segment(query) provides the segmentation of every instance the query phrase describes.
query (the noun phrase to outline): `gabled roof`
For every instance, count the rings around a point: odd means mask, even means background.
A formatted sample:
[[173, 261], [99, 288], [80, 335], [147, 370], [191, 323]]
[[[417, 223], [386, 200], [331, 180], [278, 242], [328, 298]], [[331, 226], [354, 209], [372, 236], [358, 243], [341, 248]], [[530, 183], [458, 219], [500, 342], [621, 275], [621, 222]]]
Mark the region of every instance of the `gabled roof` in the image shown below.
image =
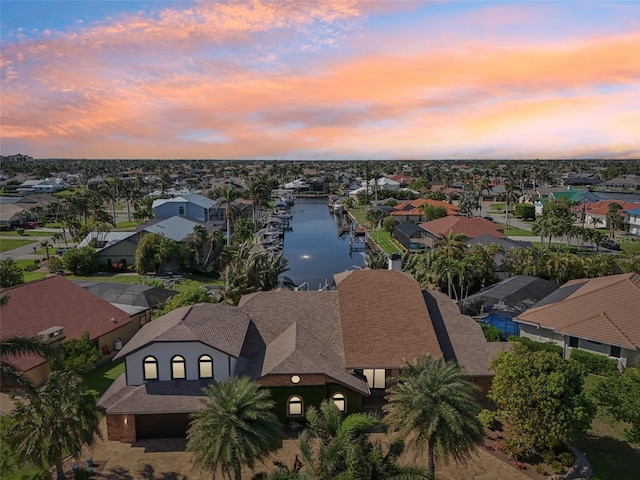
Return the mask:
[[411, 200], [399, 203], [395, 207], [395, 211], [392, 211], [391, 215], [423, 215], [423, 208], [425, 205], [438, 206], [445, 208], [447, 211], [447, 215], [456, 215], [459, 211], [458, 207], [446, 202], [437, 200], [420, 198], [419, 199]]
[[633, 203], [624, 201], [616, 200], [602, 200], [595, 202], [590, 202], [585, 204], [585, 212], [590, 215], [605, 217], [607, 216], [608, 212], [609, 205], [615, 203], [619, 204], [623, 209], [619, 212], [622, 217], [623, 211], [626, 210], [640, 209], [640, 203]]
[[181, 216], [173, 216], [163, 220], [144, 227], [142, 230], [150, 233], [154, 233], [178, 242], [182, 242], [192, 233], [195, 226], [200, 225], [204, 225], [204, 223], [199, 221]]
[[78, 244], [78, 248], [82, 247], [89, 246], [94, 239], [100, 242], [102, 246], [96, 250], [102, 250], [112, 246], [137, 234], [138, 232], [133, 231], [133, 232], [128, 231], [126, 232], [91, 232]]
[[177, 196], [172, 198], [161, 199], [157, 199], [153, 201], [152, 208], [154, 209], [157, 207], [167, 203], [191, 203], [199, 206], [203, 208], [212, 208], [218, 203], [214, 200], [196, 193], [191, 193]]
[[115, 359], [124, 357], [135, 351], [152, 343], [163, 342], [201, 342], [234, 357], [239, 357], [249, 323], [249, 319], [245, 312], [232, 306], [220, 304], [207, 304], [206, 303], [178, 308], [144, 325], [140, 330], [124, 347], [116, 356]]
[[422, 223], [419, 225], [426, 230], [434, 234], [447, 234], [451, 231], [455, 234], [462, 234], [470, 238], [478, 237], [484, 234], [488, 234], [500, 238], [505, 237], [500, 226], [490, 221], [483, 218], [470, 218], [459, 216], [449, 216]]
[[633, 208], [635, 209], [628, 210], [624, 210], [624, 213], [632, 215], [640, 215], [640, 208]]
[[556, 302], [546, 302], [544, 298], [538, 305], [519, 315], [515, 320], [551, 329], [557, 332], [604, 343], [635, 349], [640, 347], [640, 323], [639, 319], [640, 305], [640, 273], [629, 273], [589, 279], [579, 279], [568, 282], [552, 294]]
[[508, 250], [514, 248], [531, 248], [533, 243], [526, 241], [518, 241], [512, 240], [507, 237], [502, 238], [496, 237], [490, 234], [483, 234], [477, 237], [471, 238], [465, 241], [465, 244], [470, 245], [480, 244], [481, 245], [497, 244], [505, 250]]
[[407, 274], [392, 270], [357, 270], [334, 275], [337, 287], [346, 368], [403, 368], [407, 361], [413, 361], [425, 355], [438, 356], [442, 355], [418, 282]]
[[[128, 314], [69, 280], [61, 276], [52, 276], [2, 290], [9, 298], [8, 303], [0, 308], [0, 315], [2, 319], [2, 336], [35, 335], [57, 325], [64, 328], [65, 339], [78, 339], [87, 331], [91, 339], [95, 339], [132, 321]], [[46, 361], [39, 356], [21, 356], [9, 361], [24, 372]]]

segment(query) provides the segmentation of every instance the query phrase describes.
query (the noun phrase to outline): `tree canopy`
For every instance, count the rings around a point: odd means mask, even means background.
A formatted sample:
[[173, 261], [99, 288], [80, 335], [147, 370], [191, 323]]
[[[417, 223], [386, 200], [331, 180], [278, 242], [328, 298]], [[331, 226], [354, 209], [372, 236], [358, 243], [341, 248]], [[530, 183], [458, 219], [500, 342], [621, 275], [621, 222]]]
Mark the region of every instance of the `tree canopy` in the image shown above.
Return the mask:
[[618, 420], [629, 424], [631, 426], [624, 432], [630, 442], [640, 443], [640, 369], [636, 368], [627, 368], [622, 375], [609, 377], [601, 381], [596, 388], [594, 395], [598, 403], [606, 408], [608, 412]]
[[519, 457], [526, 457], [535, 451], [558, 447], [572, 440], [579, 434], [588, 428], [595, 413], [595, 407], [583, 390], [584, 374], [579, 365], [566, 361], [556, 354], [544, 351], [532, 351], [517, 342], [512, 342], [510, 350], [500, 352], [489, 365], [496, 371], [488, 397], [495, 401], [508, 425], [508, 436], [504, 443], [512, 455]]

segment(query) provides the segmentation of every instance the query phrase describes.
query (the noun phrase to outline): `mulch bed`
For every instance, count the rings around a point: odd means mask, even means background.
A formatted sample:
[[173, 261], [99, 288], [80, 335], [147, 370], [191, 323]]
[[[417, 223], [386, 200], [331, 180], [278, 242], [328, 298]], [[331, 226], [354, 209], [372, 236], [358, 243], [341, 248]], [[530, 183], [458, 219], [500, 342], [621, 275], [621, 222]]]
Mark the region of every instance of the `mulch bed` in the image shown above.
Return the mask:
[[[495, 431], [485, 430], [486, 435], [483, 449], [495, 457], [508, 464], [513, 466], [529, 477], [533, 480], [547, 480], [549, 476], [554, 475], [550, 465], [546, 463], [538, 456], [526, 461], [516, 461], [507, 454], [504, 447], [504, 440], [505, 432], [502, 430]], [[545, 474], [542, 474], [537, 472], [538, 466], [543, 466]], [[568, 470], [565, 467], [565, 472]]]

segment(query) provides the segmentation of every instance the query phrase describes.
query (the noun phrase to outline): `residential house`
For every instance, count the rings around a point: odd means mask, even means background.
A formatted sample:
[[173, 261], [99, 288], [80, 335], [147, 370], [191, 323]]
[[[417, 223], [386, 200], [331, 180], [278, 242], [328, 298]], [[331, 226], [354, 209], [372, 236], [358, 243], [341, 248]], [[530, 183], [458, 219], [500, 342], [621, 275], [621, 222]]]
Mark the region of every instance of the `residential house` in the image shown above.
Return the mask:
[[617, 189], [631, 191], [640, 191], [640, 175], [624, 175], [607, 181], [602, 183], [597, 187], [607, 189]]
[[575, 207], [577, 212], [583, 214], [585, 224], [593, 226], [596, 228], [609, 228], [609, 223], [607, 218], [609, 205], [615, 203], [623, 207], [619, 214], [622, 218], [625, 216], [624, 211], [627, 210], [640, 209], [640, 203], [634, 203], [618, 200], [600, 200], [602, 201], [584, 203], [583, 206]]
[[153, 309], [161, 307], [170, 298], [179, 292], [163, 288], [139, 284], [128, 284], [108, 282], [76, 281], [75, 283], [91, 293], [123, 309], [127, 308], [127, 306], [135, 307], [139, 307], [143, 309]]
[[565, 358], [569, 358], [571, 351], [576, 348], [616, 359], [622, 367], [640, 367], [640, 273], [628, 273], [597, 278], [572, 280], [566, 283], [532, 307], [513, 319], [520, 324], [520, 335], [536, 341], [556, 344], [563, 347]]
[[29, 211], [22, 206], [15, 203], [4, 203], [0, 203], [0, 229], [11, 230], [27, 221], [31, 218]]
[[17, 189], [18, 192], [22, 194], [43, 193], [52, 193], [63, 190], [70, 186], [61, 178], [48, 177], [44, 179], [27, 180], [22, 183]]
[[465, 243], [467, 246], [480, 245], [487, 246], [493, 244], [500, 247], [500, 251], [497, 252], [494, 258], [496, 265], [496, 275], [502, 280], [508, 278], [508, 273], [505, 268], [504, 262], [506, 253], [511, 249], [528, 248], [533, 248], [533, 243], [526, 241], [516, 241], [506, 237], [499, 238], [489, 234], [481, 234], [483, 235], [466, 240]]
[[276, 412], [283, 422], [302, 420], [308, 407], [329, 398], [345, 413], [379, 408], [392, 378], [409, 362], [425, 355], [438, 356], [442, 354], [420, 286], [408, 275], [392, 270], [358, 270], [335, 275], [336, 290], [295, 292], [289, 291], [260, 292], [244, 296], [237, 307], [218, 304], [203, 304], [181, 308], [169, 313], [145, 326], [115, 358], [125, 358], [126, 373], [116, 380], [99, 401], [107, 410], [108, 439], [132, 442], [139, 438], [158, 436], [184, 436], [189, 424], [189, 414], [201, 408], [202, 388], [212, 382], [223, 380], [232, 375], [246, 375], [269, 389], [276, 402]]
[[[86, 290], [64, 277], [55, 275], [2, 290], [9, 299], [7, 304], [1, 307], [2, 337], [21, 336], [41, 336], [51, 343], [55, 343], [65, 339], [78, 339], [87, 331], [91, 340], [102, 353], [106, 357], [130, 340], [143, 324], [150, 319], [148, 309], [132, 314], [128, 313]], [[7, 362], [22, 371], [29, 380], [36, 385], [41, 385], [48, 377], [50, 370], [47, 360], [37, 355], [27, 355], [16, 357], [2, 357], [2, 362]]]
[[201, 195], [192, 193], [192, 194], [178, 196], [171, 198], [167, 198], [154, 200], [152, 207], [156, 219], [167, 219], [174, 216], [182, 216], [197, 220], [201, 222], [218, 221], [224, 220], [224, 208], [221, 209], [217, 201]]
[[640, 236], [640, 208], [634, 208], [636, 209], [624, 210], [623, 214], [625, 215], [624, 221], [628, 226], [630, 235]]
[[205, 224], [197, 220], [179, 216], [175, 216], [166, 219], [154, 220], [138, 227], [136, 231], [120, 232], [90, 232], [77, 247], [91, 246], [95, 248], [99, 263], [110, 267], [115, 263], [126, 265], [135, 265], [135, 254], [139, 243], [143, 236], [149, 233], [154, 233], [178, 242], [184, 242], [193, 232], [195, 226], [203, 226], [210, 232], [214, 227], [211, 223]]
[[436, 236], [443, 235], [447, 235], [451, 232], [455, 235], [463, 235], [469, 238], [475, 238], [487, 234], [497, 238], [504, 238], [503, 227], [483, 218], [470, 218], [459, 216], [448, 216], [427, 222], [421, 223], [420, 226], [428, 232]]
[[437, 207], [441, 207], [445, 209], [448, 215], [457, 215], [459, 212], [459, 208], [449, 203], [442, 201], [430, 199], [418, 198], [420, 199], [405, 201], [396, 205], [390, 214], [392, 217], [400, 222], [420, 222], [425, 219], [423, 210], [426, 205]]

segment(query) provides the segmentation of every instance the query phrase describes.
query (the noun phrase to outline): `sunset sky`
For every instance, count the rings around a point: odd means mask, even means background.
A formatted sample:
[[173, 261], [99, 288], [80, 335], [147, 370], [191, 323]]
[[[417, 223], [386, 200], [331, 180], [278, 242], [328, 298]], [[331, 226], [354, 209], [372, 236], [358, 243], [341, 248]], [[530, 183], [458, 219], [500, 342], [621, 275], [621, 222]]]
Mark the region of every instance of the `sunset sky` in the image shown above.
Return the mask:
[[640, 1], [611, 2], [554, 1], [525, 2], [387, 1], [324, 0], [320, 1], [64, 1], [0, 0], [1, 58], [0, 154], [9, 155], [20, 153], [40, 158], [346, 159], [537, 158], [640, 158]]

